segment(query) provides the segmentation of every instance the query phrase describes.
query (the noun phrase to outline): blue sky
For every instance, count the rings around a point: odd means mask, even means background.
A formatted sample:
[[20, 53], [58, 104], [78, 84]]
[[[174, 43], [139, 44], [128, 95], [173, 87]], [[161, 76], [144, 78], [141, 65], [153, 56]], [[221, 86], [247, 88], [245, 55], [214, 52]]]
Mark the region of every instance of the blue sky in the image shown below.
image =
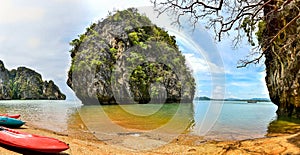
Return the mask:
[[246, 68], [238, 69], [236, 68], [238, 60], [245, 57], [249, 52], [252, 49], [246, 45], [236, 50], [231, 49], [231, 39], [226, 39], [219, 43], [215, 43], [210, 32], [198, 26], [192, 34], [188, 26], [181, 30], [171, 27], [168, 20], [164, 20], [163, 16], [157, 19], [154, 13], [150, 12], [143, 8], [151, 5], [148, 0], [81, 0], [51, 0], [47, 1], [33, 0], [20, 1], [14, 0], [0, 0], [0, 58], [5, 64], [6, 68], [11, 69], [21, 66], [25, 66], [35, 70], [42, 74], [43, 80], [53, 80], [60, 88], [62, 92], [66, 94], [68, 99], [72, 99], [76, 98], [71, 90], [66, 84], [67, 74], [71, 61], [69, 53], [70, 47], [69, 42], [84, 32], [87, 26], [96, 21], [106, 17], [109, 11], [125, 9], [129, 7], [139, 7], [142, 12], [145, 11], [156, 24], [165, 28], [178, 39], [180, 47], [186, 57], [188, 65], [193, 69], [197, 82], [197, 95], [201, 96], [235, 98], [244, 98], [261, 97], [268, 98], [268, 94], [264, 80], [264, 64], [255, 65], [257, 66], [252, 65]]

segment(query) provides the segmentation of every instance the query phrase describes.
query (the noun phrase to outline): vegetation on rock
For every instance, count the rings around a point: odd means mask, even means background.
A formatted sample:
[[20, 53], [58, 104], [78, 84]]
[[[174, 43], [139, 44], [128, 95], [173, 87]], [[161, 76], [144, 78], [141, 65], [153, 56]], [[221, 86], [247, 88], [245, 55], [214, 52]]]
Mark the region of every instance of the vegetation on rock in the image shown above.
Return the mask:
[[45, 81], [43, 81], [41, 75], [32, 70], [25, 67], [20, 67], [16, 69], [9, 71], [5, 68], [3, 63], [0, 59], [0, 100], [23, 99], [44, 99], [59, 100], [63, 100], [67, 97], [66, 96], [60, 92], [59, 88], [55, 85], [53, 81], [51, 79], [49, 82]]

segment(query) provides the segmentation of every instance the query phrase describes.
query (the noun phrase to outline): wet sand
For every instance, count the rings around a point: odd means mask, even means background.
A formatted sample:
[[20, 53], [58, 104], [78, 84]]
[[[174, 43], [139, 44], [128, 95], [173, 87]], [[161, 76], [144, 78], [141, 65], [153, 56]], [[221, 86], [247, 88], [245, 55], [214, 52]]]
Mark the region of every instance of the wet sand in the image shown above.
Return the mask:
[[[225, 141], [221, 142], [215, 141], [207, 141], [202, 139], [201, 137], [188, 135], [181, 135], [172, 141], [155, 149], [142, 151], [133, 149], [129, 149], [124, 147], [111, 145], [99, 140], [92, 134], [87, 132], [79, 134], [66, 134], [56, 133], [52, 131], [36, 128], [32, 126], [24, 126], [21, 128], [16, 130], [33, 134], [37, 134], [56, 138], [69, 144], [70, 149], [62, 152], [59, 154], [66, 155], [85, 155], [120, 154], [143, 154], [147, 155], [158, 154], [226, 154], [230, 155], [235, 154], [300, 154], [300, 132], [295, 133], [273, 134], [272, 137], [238, 141]], [[22, 150], [1, 145], [0, 146], [0, 155], [17, 155], [21, 154], [30, 155], [39, 154], [41, 153], [30, 152], [26, 150]], [[129, 138], [128, 137], [126, 143], [133, 145], [139, 145]], [[157, 141], [153, 141], [154, 144]]]

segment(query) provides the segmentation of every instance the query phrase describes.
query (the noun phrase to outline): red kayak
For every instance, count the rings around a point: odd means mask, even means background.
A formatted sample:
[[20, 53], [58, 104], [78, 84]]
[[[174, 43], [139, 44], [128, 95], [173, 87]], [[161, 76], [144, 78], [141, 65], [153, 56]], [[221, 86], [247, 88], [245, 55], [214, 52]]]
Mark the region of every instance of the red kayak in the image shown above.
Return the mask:
[[48, 153], [58, 153], [62, 151], [66, 150], [70, 147], [67, 144], [59, 140], [53, 138], [42, 136], [31, 134], [21, 132], [3, 127], [0, 127], [0, 143], [10, 146], [16, 147], [19, 148], [26, 149], [39, 152]]
[[17, 119], [18, 118], [20, 117], [20, 114], [0, 114], [0, 116], [3, 116]]

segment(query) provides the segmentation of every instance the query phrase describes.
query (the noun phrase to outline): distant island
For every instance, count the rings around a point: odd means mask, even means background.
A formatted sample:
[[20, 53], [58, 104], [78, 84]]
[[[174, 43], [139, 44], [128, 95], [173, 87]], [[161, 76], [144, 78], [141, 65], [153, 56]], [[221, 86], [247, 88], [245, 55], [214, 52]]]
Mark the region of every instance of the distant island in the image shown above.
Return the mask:
[[196, 97], [195, 100], [205, 100], [220, 101], [242, 101], [250, 103], [263, 102], [271, 102], [270, 99], [264, 98], [259, 98], [243, 99], [234, 98], [220, 99], [215, 99], [204, 96], [202, 97]]
[[5, 68], [4, 64], [0, 59], [0, 100], [30, 100], [34, 99], [53, 100], [65, 100], [66, 96], [62, 93], [60, 91], [58, 87], [58, 85], [57, 87], [51, 79], [48, 83], [48, 81], [43, 81], [41, 75], [33, 70], [30, 69], [25, 67], [18, 67], [17, 69], [13, 69], [10, 71]]

